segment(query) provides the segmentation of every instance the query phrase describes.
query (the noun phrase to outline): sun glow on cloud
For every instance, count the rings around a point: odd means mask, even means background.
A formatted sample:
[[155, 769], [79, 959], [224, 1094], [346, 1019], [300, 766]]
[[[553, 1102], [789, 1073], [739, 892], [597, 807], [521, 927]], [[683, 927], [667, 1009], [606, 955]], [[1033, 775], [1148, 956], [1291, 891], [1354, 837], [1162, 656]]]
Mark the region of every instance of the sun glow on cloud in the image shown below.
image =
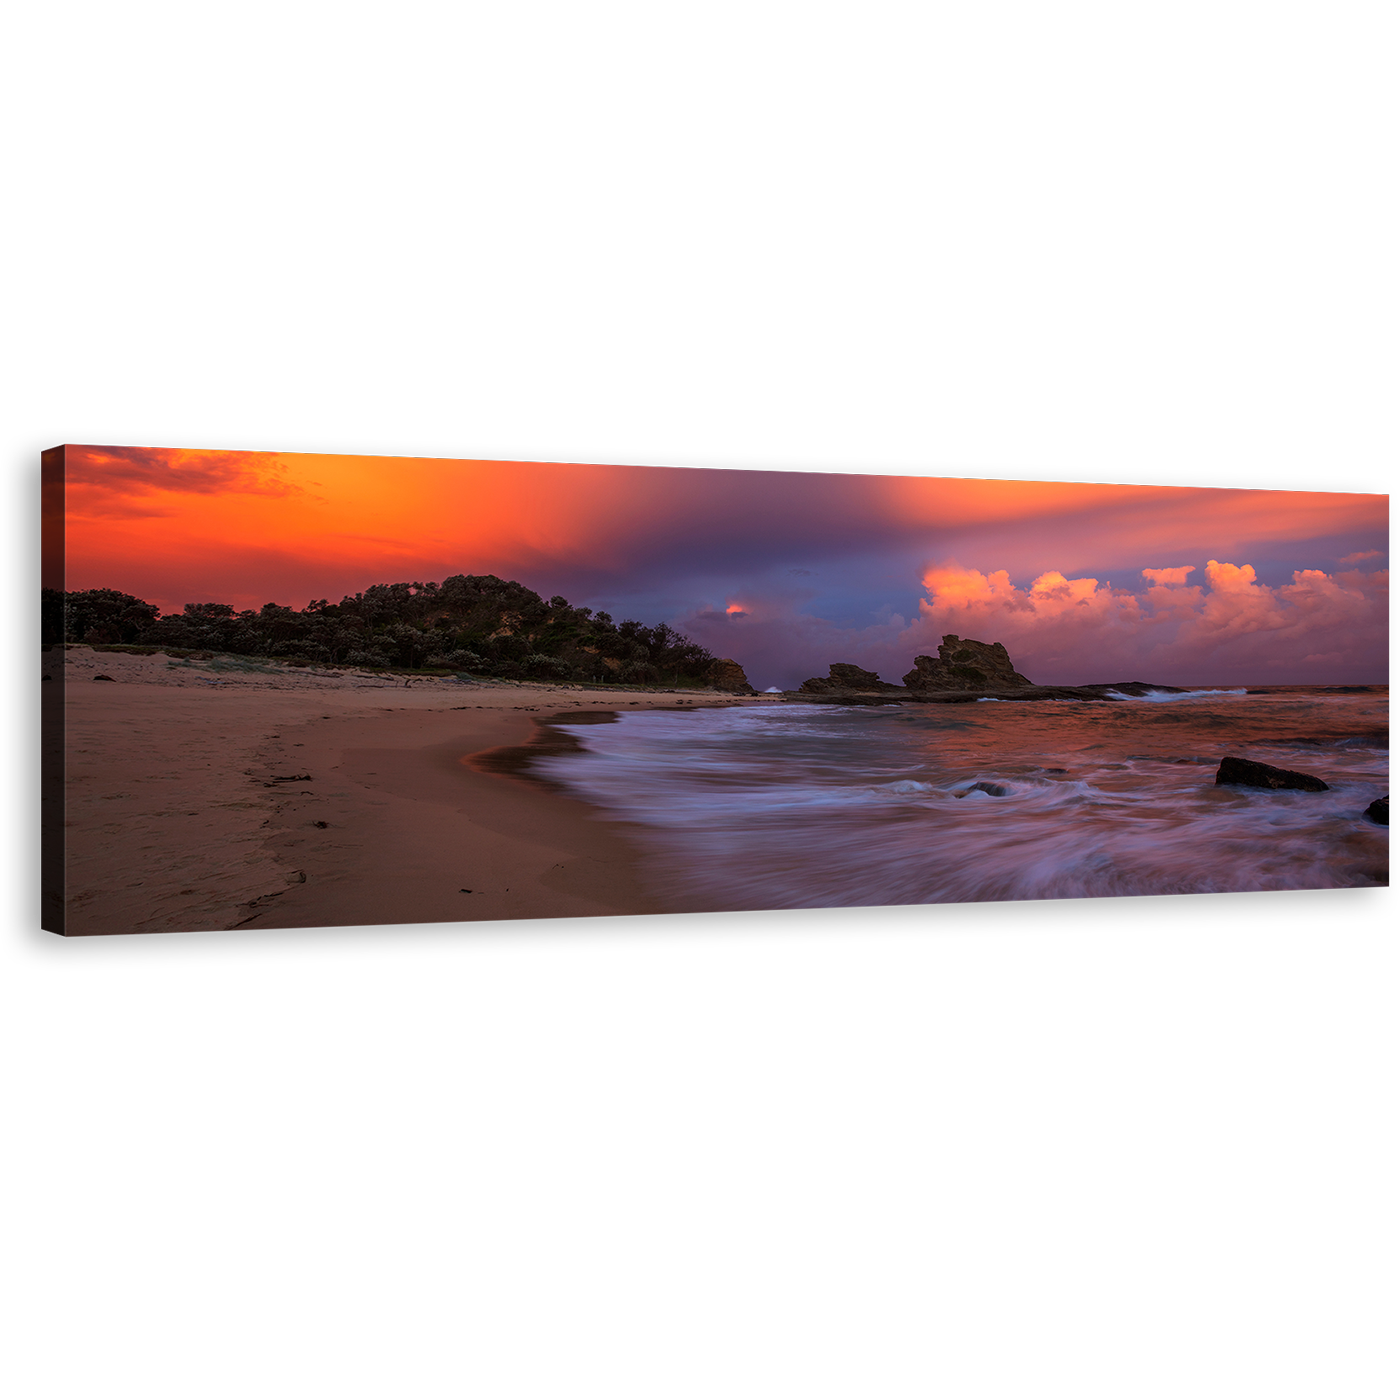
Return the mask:
[[1005, 642], [1022, 669], [1071, 667], [1079, 674], [1102, 666], [1108, 656], [1132, 664], [1200, 668], [1202, 680], [1209, 680], [1211, 667], [1251, 664], [1264, 668], [1263, 677], [1310, 651], [1357, 659], [1384, 653], [1387, 573], [1330, 575], [1320, 570], [1295, 570], [1291, 583], [1272, 588], [1258, 581], [1254, 567], [1211, 560], [1204, 566], [1208, 587], [1185, 585], [1193, 566], [1141, 570], [1152, 586], [1139, 595], [1090, 578], [1070, 579], [1057, 572], [1044, 573], [1025, 588], [1015, 587], [1004, 569], [988, 574], [951, 563], [928, 569], [923, 580], [927, 596], [920, 604], [920, 621], [929, 628]]
[[1195, 571], [1195, 566], [1172, 567], [1156, 569], [1152, 568], [1146, 568], [1141, 571], [1143, 577], [1160, 586], [1166, 586], [1184, 584], [1188, 576]]

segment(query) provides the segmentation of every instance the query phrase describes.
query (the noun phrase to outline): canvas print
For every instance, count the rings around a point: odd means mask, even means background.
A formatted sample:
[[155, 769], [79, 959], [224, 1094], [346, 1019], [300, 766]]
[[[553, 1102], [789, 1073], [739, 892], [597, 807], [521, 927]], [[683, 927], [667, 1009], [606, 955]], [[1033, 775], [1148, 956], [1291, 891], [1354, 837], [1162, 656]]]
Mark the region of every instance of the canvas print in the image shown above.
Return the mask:
[[44, 454], [43, 716], [45, 928], [84, 935], [860, 906], [965, 903], [1378, 886], [1388, 883], [1387, 496], [1336, 493], [107, 446], [62, 446]]

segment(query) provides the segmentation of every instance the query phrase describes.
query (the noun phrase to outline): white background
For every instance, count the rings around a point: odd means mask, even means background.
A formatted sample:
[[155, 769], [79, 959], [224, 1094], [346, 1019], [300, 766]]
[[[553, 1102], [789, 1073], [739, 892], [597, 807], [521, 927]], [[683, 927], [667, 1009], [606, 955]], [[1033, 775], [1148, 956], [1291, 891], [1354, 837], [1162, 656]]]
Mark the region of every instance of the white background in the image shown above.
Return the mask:
[[5, 32], [15, 71], [7, 85], [6, 362], [0, 368], [0, 422], [115, 427], [367, 427], [372, 437], [735, 437], [740, 451], [1100, 451], [1112, 468], [1393, 466], [1396, 296], [1394, 9], [1375, 2], [1041, 3], [675, 4], [259, 3], [231, 7], [75, 2], [16, 10]]
[[952, 1400], [1393, 1397], [1397, 1171], [1395, 946], [1388, 934], [1109, 934], [1106, 948], [739, 948], [737, 962], [371, 962], [369, 974], [11, 974], [0, 982], [4, 1155], [3, 1313], [6, 1390], [26, 1400], [425, 1397], [620, 1400], [855, 1400], [936, 1396]]

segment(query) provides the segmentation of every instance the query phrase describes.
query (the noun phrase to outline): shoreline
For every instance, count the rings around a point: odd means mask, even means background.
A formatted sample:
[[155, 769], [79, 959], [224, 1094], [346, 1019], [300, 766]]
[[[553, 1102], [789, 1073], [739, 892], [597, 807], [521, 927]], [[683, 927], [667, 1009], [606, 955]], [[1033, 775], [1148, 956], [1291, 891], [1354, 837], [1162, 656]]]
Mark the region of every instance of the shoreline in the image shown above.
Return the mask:
[[[306, 767], [322, 762], [335, 782], [295, 787], [280, 804], [267, 843], [307, 878], [253, 903], [235, 927], [276, 928], [417, 923], [493, 922], [564, 917], [594, 917], [673, 912], [655, 902], [638, 881], [636, 849], [626, 837], [626, 823], [522, 769], [535, 756], [579, 749], [577, 741], [550, 728], [553, 720], [610, 721], [618, 711], [591, 706], [572, 712], [542, 705], [522, 734], [523, 714], [483, 705], [478, 716], [428, 709], [400, 715], [322, 721], [319, 738], [305, 742]], [[636, 708], [674, 710], [674, 701], [659, 698]], [[695, 709], [735, 703], [716, 699]]]
[[[45, 655], [45, 707], [64, 707], [65, 932], [74, 935], [476, 922], [680, 912], [673, 899], [662, 908], [640, 883], [645, 854], [630, 823], [526, 769], [531, 759], [580, 749], [560, 723], [609, 723], [631, 710], [670, 711], [791, 704], [790, 697], [673, 690], [600, 692], [563, 685], [415, 680], [410, 684], [364, 675], [326, 676], [261, 664], [234, 668], [74, 648]], [[1382, 691], [1370, 686], [1322, 688], [1333, 691]]]
[[769, 702], [717, 692], [585, 692], [565, 686], [417, 681], [411, 686], [339, 682], [265, 669], [210, 677], [166, 659], [68, 649], [44, 668], [64, 685], [66, 755], [67, 932], [70, 936], [491, 921], [665, 912], [641, 888], [624, 824], [518, 769], [541, 751], [549, 721], [638, 709], [693, 709]]

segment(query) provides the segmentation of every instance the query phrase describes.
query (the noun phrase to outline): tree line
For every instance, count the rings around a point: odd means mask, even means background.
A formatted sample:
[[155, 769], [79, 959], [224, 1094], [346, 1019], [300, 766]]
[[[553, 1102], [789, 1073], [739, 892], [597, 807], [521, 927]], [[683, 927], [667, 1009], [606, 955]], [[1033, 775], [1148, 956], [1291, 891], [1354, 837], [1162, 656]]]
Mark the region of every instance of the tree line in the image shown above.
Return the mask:
[[715, 657], [701, 645], [663, 623], [650, 627], [630, 618], [616, 623], [608, 613], [573, 607], [560, 595], [546, 600], [521, 584], [496, 577], [456, 575], [442, 581], [380, 584], [335, 603], [315, 599], [300, 610], [269, 603], [257, 610], [240, 610], [223, 603], [187, 603], [181, 612], [163, 615], [157, 606], [115, 589], [43, 590], [43, 641], [137, 646], [279, 658], [299, 662], [367, 668], [440, 669], [499, 678], [629, 683], [695, 683], [705, 680]]

